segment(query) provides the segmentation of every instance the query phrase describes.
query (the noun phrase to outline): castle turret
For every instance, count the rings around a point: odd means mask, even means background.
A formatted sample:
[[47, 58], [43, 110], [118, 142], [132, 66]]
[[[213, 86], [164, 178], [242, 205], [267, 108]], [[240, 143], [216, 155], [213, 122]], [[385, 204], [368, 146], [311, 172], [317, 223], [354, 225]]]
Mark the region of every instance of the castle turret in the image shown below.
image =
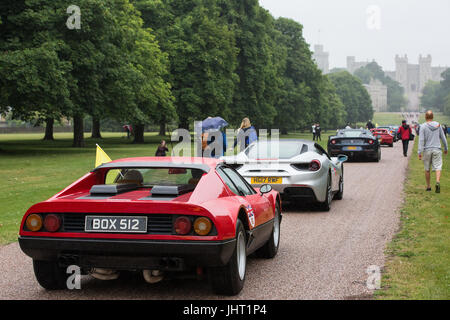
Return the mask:
[[422, 55], [419, 56], [419, 92], [421, 92], [425, 86], [428, 81], [432, 79], [432, 66], [431, 68], [432, 62], [432, 58], [430, 54], [429, 53], [426, 57], [422, 57]]
[[396, 68], [396, 80], [400, 83], [403, 88], [408, 88], [408, 58], [406, 54], [403, 58], [398, 55], [397, 54], [395, 58]]
[[355, 70], [355, 64], [356, 60], [355, 56], [347, 56], [347, 68], [348, 72], [352, 73], [352, 75]]
[[329, 53], [324, 51], [324, 49], [323, 45], [316, 45], [315, 44], [314, 49], [313, 57], [316, 62], [317, 65], [321, 71], [325, 74], [329, 73]]

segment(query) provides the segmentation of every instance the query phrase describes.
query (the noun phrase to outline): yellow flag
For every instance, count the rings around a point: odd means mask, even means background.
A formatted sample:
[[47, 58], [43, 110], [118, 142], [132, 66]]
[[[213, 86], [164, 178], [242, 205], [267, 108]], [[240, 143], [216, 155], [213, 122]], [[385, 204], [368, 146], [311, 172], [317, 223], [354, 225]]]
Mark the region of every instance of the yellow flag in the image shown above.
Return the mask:
[[112, 161], [110, 157], [104, 152], [98, 144], [96, 144], [97, 148], [96, 153], [96, 158], [95, 167], [97, 167], [105, 163], [111, 162]]

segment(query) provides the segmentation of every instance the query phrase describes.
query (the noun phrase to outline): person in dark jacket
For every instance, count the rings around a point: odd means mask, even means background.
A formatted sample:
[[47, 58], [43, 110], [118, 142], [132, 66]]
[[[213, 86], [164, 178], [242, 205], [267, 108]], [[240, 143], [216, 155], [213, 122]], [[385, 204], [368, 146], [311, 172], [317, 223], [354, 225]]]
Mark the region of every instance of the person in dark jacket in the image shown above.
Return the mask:
[[167, 152], [169, 151], [167, 147], [166, 148], [166, 144], [165, 140], [162, 140], [160, 144], [157, 149], [156, 153], [155, 154], [156, 157], [165, 157]]
[[398, 133], [402, 141], [403, 147], [403, 151], [404, 157], [407, 157], [408, 150], [410, 138], [412, 133], [411, 127], [407, 124], [406, 120], [403, 120], [402, 123], [402, 127], [401, 125], [398, 131]]
[[366, 125], [366, 128], [369, 130], [376, 128], [375, 127], [372, 122], [373, 121], [369, 120]]
[[321, 142], [321, 134], [322, 128], [321, 128], [319, 123], [317, 123], [315, 128], [316, 132], [316, 140], [318, 141], [320, 140]]

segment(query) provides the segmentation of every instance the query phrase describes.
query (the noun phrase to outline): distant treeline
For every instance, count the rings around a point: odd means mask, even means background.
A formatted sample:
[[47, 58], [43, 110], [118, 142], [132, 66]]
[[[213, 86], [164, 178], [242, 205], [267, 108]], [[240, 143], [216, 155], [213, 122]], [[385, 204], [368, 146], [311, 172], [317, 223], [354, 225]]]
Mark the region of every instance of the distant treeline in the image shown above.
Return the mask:
[[[52, 127], [55, 120], [64, 117], [73, 119], [75, 147], [83, 146], [84, 119], [88, 116], [92, 118], [92, 137], [100, 137], [101, 119], [107, 119], [134, 125], [135, 142], [143, 142], [145, 129], [148, 124], [157, 125], [161, 134], [166, 132], [168, 123], [175, 123], [182, 128], [188, 128], [194, 120], [200, 120], [210, 116], [223, 116], [232, 126], [237, 126], [244, 117], [249, 117], [256, 128], [278, 128], [283, 131], [308, 128], [317, 121], [324, 128], [336, 128], [345, 124], [366, 121], [373, 116], [371, 100], [361, 81], [344, 71], [325, 77], [314, 63], [310, 49], [304, 38], [302, 25], [290, 19], [273, 17], [254, 0], [77, 0], [78, 13], [73, 8], [71, 0], [5, 0], [0, 3], [0, 112], [12, 114], [15, 119], [46, 122], [46, 139], [53, 139]], [[79, 28], [73, 22], [80, 21]]]
[[445, 71], [441, 74], [443, 80], [439, 82], [433, 81], [429, 81], [426, 85], [423, 90], [423, 95], [421, 98], [421, 107], [428, 109], [432, 109], [436, 111], [442, 112], [450, 117], [450, 68]]

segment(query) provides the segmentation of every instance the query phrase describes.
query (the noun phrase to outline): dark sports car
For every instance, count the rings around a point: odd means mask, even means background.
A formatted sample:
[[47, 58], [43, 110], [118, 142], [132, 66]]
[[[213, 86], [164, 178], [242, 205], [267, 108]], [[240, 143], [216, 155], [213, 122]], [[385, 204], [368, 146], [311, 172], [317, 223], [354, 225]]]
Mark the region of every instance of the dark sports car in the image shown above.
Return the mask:
[[67, 267], [76, 266], [83, 272], [103, 280], [111, 280], [117, 278], [121, 271], [142, 272], [146, 282], [153, 283], [160, 281], [166, 273], [176, 276], [179, 272], [208, 275], [215, 293], [234, 295], [242, 289], [245, 279], [247, 255], [254, 253], [265, 258], [273, 258], [277, 253], [280, 235], [281, 203], [279, 194], [267, 184], [255, 189], [233, 169], [218, 160], [197, 158], [132, 158], [114, 161], [100, 166], [48, 200], [32, 206], [24, 216], [21, 224], [19, 242], [21, 249], [33, 259], [34, 272], [39, 283], [46, 289], [66, 289]]
[[381, 160], [381, 149], [379, 140], [375, 137], [372, 134], [369, 130], [361, 129], [342, 129], [344, 130], [339, 130], [336, 136], [330, 136], [328, 142], [328, 152], [331, 157], [341, 154], [347, 155], [351, 159], [369, 159], [377, 162]]

